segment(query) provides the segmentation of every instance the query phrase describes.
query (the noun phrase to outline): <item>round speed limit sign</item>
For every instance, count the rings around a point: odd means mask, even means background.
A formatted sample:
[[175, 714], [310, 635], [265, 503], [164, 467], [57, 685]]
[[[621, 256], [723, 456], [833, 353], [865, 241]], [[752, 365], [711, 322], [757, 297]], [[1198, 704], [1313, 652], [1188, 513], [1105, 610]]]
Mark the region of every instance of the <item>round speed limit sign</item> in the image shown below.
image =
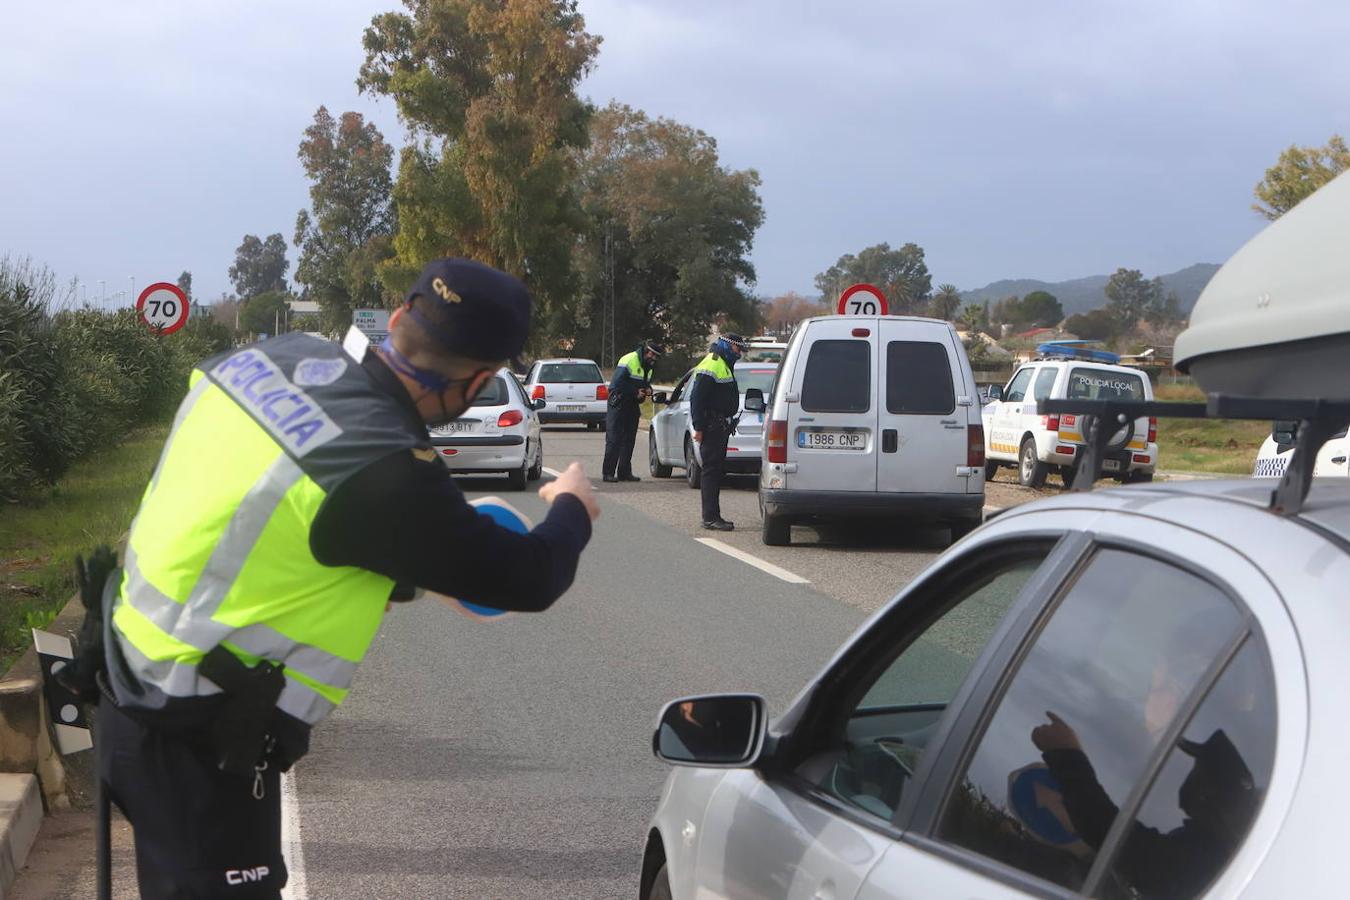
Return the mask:
[[184, 327], [188, 319], [189, 305], [185, 293], [176, 285], [165, 281], [149, 285], [139, 295], [136, 306], [141, 319], [151, 330], [161, 334], [170, 334]]
[[837, 305], [837, 314], [842, 315], [888, 315], [888, 304], [885, 296], [880, 289], [870, 284], [860, 283], [847, 288], [841, 295]]

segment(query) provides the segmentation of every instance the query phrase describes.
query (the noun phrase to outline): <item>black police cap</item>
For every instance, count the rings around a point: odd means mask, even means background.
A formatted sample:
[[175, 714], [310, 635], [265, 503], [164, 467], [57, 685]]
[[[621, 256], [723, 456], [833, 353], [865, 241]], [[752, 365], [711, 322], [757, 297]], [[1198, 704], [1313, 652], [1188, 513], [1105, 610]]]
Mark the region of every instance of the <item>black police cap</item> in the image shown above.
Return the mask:
[[409, 303], [419, 296], [437, 305], [440, 313], [434, 322], [413, 311], [414, 319], [445, 348], [455, 354], [478, 360], [516, 359], [524, 348], [529, 329], [531, 300], [528, 290], [520, 280], [511, 275], [476, 261], [458, 258], [446, 258], [433, 261], [425, 267], [406, 297]]

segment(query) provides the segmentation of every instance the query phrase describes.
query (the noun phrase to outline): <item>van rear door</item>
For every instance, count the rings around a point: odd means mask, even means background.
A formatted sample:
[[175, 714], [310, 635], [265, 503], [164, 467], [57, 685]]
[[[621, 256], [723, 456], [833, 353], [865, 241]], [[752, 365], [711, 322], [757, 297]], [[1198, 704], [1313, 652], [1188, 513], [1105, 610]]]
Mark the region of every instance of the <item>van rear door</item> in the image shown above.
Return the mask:
[[959, 467], [966, 467], [972, 406], [957, 404], [958, 395], [972, 402], [974, 386], [966, 384], [952, 330], [936, 323], [901, 319], [881, 319], [880, 323], [879, 420], [877, 491], [885, 493], [966, 493], [970, 477], [956, 474]]
[[872, 393], [876, 378], [876, 318], [833, 317], [809, 321], [804, 343], [790, 373], [787, 432], [789, 464], [797, 465], [787, 481], [794, 490], [875, 492], [876, 488], [876, 404]]

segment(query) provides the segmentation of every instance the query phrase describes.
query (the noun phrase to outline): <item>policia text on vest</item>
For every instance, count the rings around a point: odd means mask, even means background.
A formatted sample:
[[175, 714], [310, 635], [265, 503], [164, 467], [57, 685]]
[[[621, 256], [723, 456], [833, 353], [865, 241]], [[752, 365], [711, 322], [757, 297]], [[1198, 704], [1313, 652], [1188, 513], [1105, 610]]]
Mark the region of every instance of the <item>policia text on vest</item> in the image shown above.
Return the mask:
[[[100, 778], [134, 827], [142, 897], [277, 897], [288, 876], [281, 856], [278, 775], [308, 751], [308, 731], [343, 701], [390, 600], [409, 599], [414, 586], [505, 610], [545, 610], [572, 582], [580, 553], [590, 537], [593, 502], [579, 469], [540, 491], [552, 504], [547, 518], [529, 534], [511, 533], [471, 508], [431, 449], [415, 381], [398, 373], [354, 331], [345, 347], [302, 335], [290, 335], [208, 359], [197, 369], [131, 529], [121, 571], [111, 574], [104, 589], [106, 662], [96, 736]], [[444, 409], [469, 402], [451, 386], [435, 406]], [[464, 305], [476, 302], [471, 279], [454, 288]], [[504, 573], [494, 562], [504, 557], [521, 562]]]

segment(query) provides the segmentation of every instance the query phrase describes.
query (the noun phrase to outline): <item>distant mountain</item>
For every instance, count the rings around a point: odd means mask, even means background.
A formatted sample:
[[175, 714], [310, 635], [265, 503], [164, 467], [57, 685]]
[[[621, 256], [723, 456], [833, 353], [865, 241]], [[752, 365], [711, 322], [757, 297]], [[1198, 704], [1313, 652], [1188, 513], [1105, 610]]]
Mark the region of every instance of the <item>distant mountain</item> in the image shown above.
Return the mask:
[[[1012, 295], [1020, 297], [1037, 290], [1044, 290], [1055, 296], [1060, 302], [1066, 315], [1085, 312], [1104, 306], [1107, 301], [1103, 291], [1109, 280], [1109, 275], [1099, 275], [1052, 283], [1031, 279], [1013, 279], [996, 281], [982, 288], [960, 292], [963, 303], [982, 303], [986, 300], [996, 301]], [[1216, 264], [1199, 263], [1161, 277], [1167, 290], [1177, 294], [1182, 312], [1189, 312], [1203, 290], [1220, 266]]]

